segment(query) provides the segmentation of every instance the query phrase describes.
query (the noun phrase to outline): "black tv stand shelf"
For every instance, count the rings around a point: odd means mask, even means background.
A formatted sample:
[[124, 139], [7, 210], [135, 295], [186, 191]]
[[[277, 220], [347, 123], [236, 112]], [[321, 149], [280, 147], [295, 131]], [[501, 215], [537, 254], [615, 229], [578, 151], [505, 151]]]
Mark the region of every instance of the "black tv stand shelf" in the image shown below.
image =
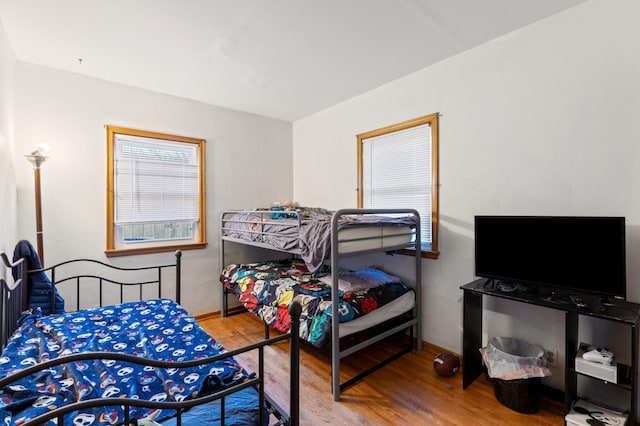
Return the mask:
[[571, 300], [568, 294], [558, 294], [548, 290], [516, 285], [515, 289], [496, 285], [489, 280], [482, 278], [461, 286], [463, 294], [463, 389], [467, 388], [483, 372], [481, 355], [479, 350], [483, 345], [482, 334], [483, 296], [489, 296], [564, 311], [565, 315], [565, 388], [564, 393], [565, 413], [569, 410], [573, 401], [578, 397], [577, 376], [583, 374], [575, 372], [575, 359], [578, 348], [578, 324], [580, 315], [624, 324], [629, 326], [631, 338], [631, 353], [630, 378], [626, 383], [612, 384], [629, 391], [629, 425], [635, 425], [637, 416], [638, 382], [638, 326], [640, 315], [640, 304], [616, 300], [603, 300], [596, 296], [578, 294], [579, 297], [587, 306], [578, 308]]

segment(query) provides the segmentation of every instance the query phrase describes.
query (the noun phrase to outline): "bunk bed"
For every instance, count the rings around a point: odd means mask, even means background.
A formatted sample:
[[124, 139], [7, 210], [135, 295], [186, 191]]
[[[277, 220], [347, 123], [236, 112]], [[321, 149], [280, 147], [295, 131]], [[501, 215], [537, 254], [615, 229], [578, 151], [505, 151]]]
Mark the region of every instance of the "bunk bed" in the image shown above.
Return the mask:
[[[413, 349], [414, 339], [418, 350], [422, 350], [421, 321], [421, 275], [420, 220], [418, 212], [412, 209], [343, 209], [332, 212], [323, 209], [309, 208], [284, 209], [280, 208], [243, 211], [226, 211], [221, 214], [220, 231], [221, 238], [220, 251], [223, 315], [230, 314], [228, 295], [235, 294], [247, 310], [258, 313], [265, 322], [265, 333], [267, 337], [269, 324], [282, 331], [287, 329], [286, 303], [292, 300], [299, 301], [303, 307], [300, 332], [302, 338], [317, 346], [327, 343], [331, 343], [331, 387], [334, 400], [339, 401], [341, 390]], [[398, 297], [366, 314], [347, 322], [343, 315], [331, 315], [331, 312], [343, 312], [348, 301], [344, 301], [347, 294], [350, 299], [367, 299], [367, 290], [348, 292], [341, 288], [342, 277], [350, 271], [342, 271], [341, 264], [347, 257], [379, 252], [391, 252], [403, 249], [411, 249], [415, 259], [414, 282], [412, 287], [393, 279], [388, 285]], [[409, 346], [341, 384], [340, 377], [340, 360], [390, 336], [409, 331]], [[227, 263], [226, 252], [228, 243], [253, 246], [285, 253], [292, 258], [282, 261], [262, 261], [246, 264]], [[258, 302], [259, 298], [246, 292], [247, 285], [263, 291], [265, 287], [271, 295], [280, 291], [288, 293], [277, 300], [265, 300], [263, 306]], [[322, 298], [324, 321], [307, 311], [313, 295], [325, 292]], [[345, 337], [359, 335], [373, 330], [373, 334], [354, 345], [344, 344]], [[357, 306], [346, 310], [369, 311]], [[381, 286], [372, 289], [378, 294]], [[297, 280], [299, 285], [291, 284]]]
[[[0, 253], [1, 263], [13, 271], [13, 282], [0, 278], [0, 309], [2, 323], [0, 338], [0, 422], [9, 425], [136, 425], [226, 424], [297, 425], [299, 418], [299, 349], [298, 334], [300, 305], [291, 305], [292, 332], [229, 351], [199, 326], [195, 318], [180, 305], [181, 252], [177, 251], [174, 264], [134, 268], [123, 268], [89, 259], [67, 261], [48, 268], [28, 271], [26, 257], [10, 261], [5, 253]], [[264, 348], [282, 341], [290, 341], [290, 391], [288, 412], [275, 402], [265, 390]], [[51, 315], [42, 315], [40, 307], [28, 309], [31, 278], [40, 274], [50, 277]], [[74, 286], [76, 301], [75, 311], [55, 314], [56, 290], [61, 286]], [[258, 373], [246, 371], [234, 358], [249, 353], [258, 354]], [[80, 303], [92, 296], [100, 301], [98, 306], [80, 309]], [[103, 306], [103, 300], [118, 298], [117, 304]], [[166, 283], [174, 278], [176, 285], [168, 289]], [[73, 291], [60, 291], [66, 295], [73, 295]], [[165, 296], [171, 293], [175, 301]]]

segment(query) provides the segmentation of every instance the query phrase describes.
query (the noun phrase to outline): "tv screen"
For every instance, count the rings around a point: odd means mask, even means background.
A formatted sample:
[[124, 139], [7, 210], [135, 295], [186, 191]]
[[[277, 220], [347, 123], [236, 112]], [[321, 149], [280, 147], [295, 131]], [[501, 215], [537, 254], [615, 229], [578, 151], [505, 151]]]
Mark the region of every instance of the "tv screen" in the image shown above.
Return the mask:
[[510, 283], [531, 284], [548, 287], [566, 293], [592, 293], [622, 299], [626, 299], [625, 232], [625, 217], [517, 216], [475, 216], [475, 270], [476, 276], [500, 280]]

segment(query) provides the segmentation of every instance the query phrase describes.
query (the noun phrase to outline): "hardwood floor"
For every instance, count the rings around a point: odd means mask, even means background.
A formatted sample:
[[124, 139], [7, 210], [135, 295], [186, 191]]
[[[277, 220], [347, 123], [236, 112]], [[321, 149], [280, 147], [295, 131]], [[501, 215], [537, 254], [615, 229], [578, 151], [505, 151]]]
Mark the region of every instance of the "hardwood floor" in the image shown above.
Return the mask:
[[[494, 398], [492, 385], [483, 378], [479, 378], [466, 390], [462, 390], [460, 372], [449, 379], [436, 375], [432, 367], [436, 353], [432, 350], [414, 351], [405, 355], [353, 385], [342, 391], [340, 402], [332, 401], [330, 378], [330, 349], [319, 350], [304, 342], [301, 351], [300, 378], [300, 425], [510, 425], [524, 424], [533, 425], [563, 425], [563, 404], [541, 397], [541, 410], [534, 414], [522, 414], [505, 407]], [[251, 314], [245, 313], [224, 318], [216, 317], [201, 318], [199, 323], [227, 349], [234, 349], [262, 339], [264, 331], [263, 323]], [[288, 343], [282, 342], [265, 350], [265, 362], [267, 390], [273, 399], [288, 410], [289, 393], [289, 374]], [[341, 368], [342, 382], [368, 366], [375, 357], [394, 349], [399, 342], [389, 341], [377, 348], [369, 348], [343, 359]], [[236, 357], [249, 371], [257, 371], [257, 354]]]

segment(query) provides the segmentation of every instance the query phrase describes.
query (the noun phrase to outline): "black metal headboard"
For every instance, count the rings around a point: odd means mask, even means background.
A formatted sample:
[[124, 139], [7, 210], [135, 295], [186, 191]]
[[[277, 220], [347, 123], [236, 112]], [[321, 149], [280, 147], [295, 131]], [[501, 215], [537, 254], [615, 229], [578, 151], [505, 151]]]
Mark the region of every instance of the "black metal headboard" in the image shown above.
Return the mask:
[[[57, 285], [64, 283], [75, 284], [76, 301], [75, 310], [80, 310], [81, 292], [81, 283], [90, 280], [98, 281], [99, 285], [99, 306], [103, 306], [103, 285], [114, 286], [119, 289], [119, 298], [115, 297], [113, 290], [109, 292], [111, 303], [122, 303], [131, 299], [125, 297], [123, 289], [127, 287], [138, 287], [139, 291], [138, 296], [133, 300], [143, 300], [143, 287], [157, 286], [157, 290], [152, 297], [166, 297], [166, 292], [163, 293], [163, 270], [175, 268], [175, 292], [172, 298], [180, 304], [181, 288], [181, 263], [182, 251], [175, 251], [175, 263], [161, 265], [130, 268], [114, 266], [94, 259], [76, 259], [59, 263], [50, 267], [34, 270], [27, 270], [26, 258], [22, 258], [15, 262], [11, 262], [4, 252], [0, 252], [0, 256], [5, 266], [12, 269], [16, 278], [11, 285], [0, 277], [0, 348], [4, 348], [9, 338], [16, 329], [18, 320], [23, 312], [29, 308], [29, 299], [28, 278], [30, 274], [45, 273], [49, 276], [54, 290]], [[100, 270], [101, 274], [92, 273], [61, 273], [66, 268], [82, 267], [83, 270]], [[55, 313], [56, 306], [55, 291], [51, 291], [51, 313]], [[115, 273], [116, 278], [110, 276], [109, 272]], [[132, 279], [128, 274], [134, 275]], [[97, 291], [92, 288], [90, 292]], [[70, 306], [65, 306], [68, 311]], [[136, 275], [141, 273], [145, 276]]]
[[27, 264], [24, 257], [15, 262], [11, 262], [4, 252], [0, 252], [0, 256], [2, 262], [6, 268], [11, 268], [17, 278], [11, 284], [1, 277], [0, 280], [0, 348], [4, 348], [8, 339], [14, 331], [17, 322], [27, 303], [27, 286], [22, 284], [27, 282]]

